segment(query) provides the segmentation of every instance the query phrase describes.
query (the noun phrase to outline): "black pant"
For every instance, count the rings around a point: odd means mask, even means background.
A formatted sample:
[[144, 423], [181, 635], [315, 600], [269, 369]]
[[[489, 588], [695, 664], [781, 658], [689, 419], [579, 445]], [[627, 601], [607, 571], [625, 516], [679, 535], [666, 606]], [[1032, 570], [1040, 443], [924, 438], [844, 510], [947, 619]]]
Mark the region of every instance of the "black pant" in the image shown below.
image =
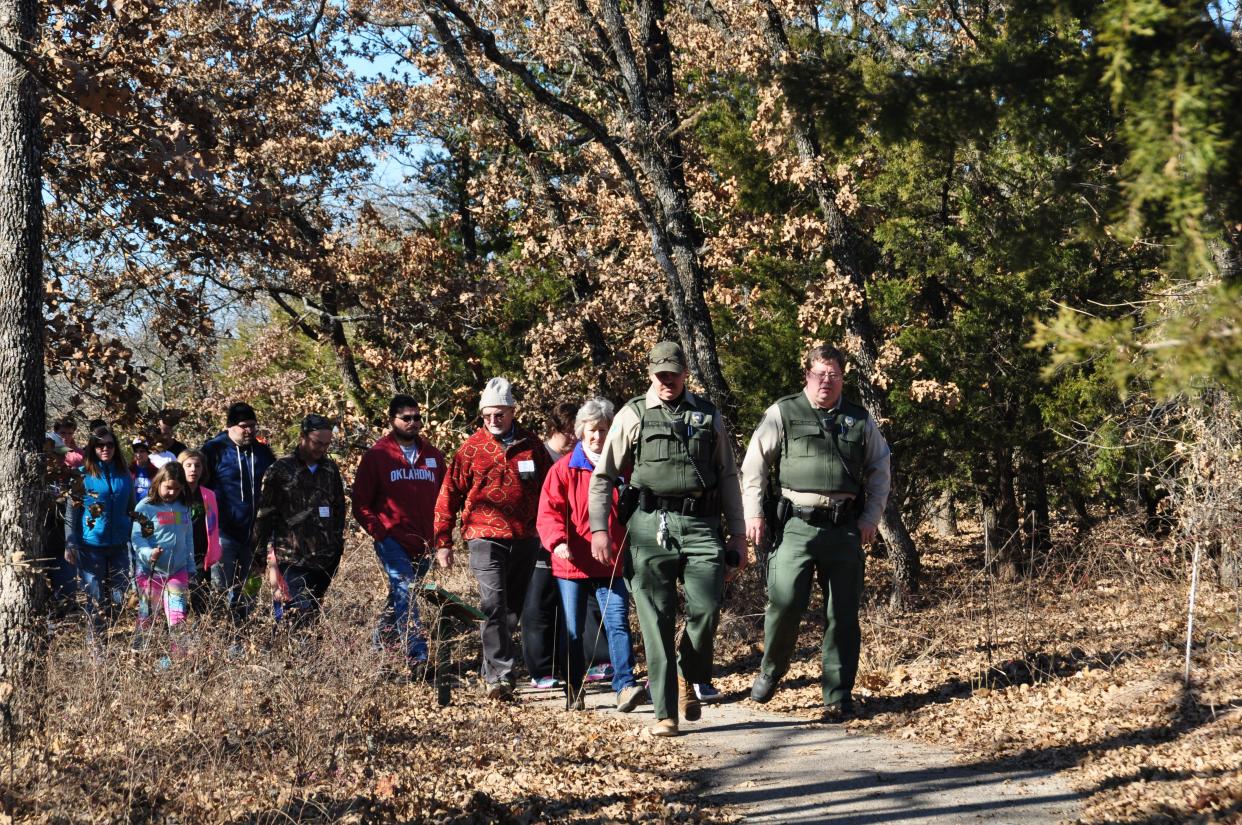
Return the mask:
[[285, 624], [292, 629], [298, 629], [313, 623], [318, 619], [323, 600], [330, 585], [335, 572], [335, 564], [330, 571], [297, 565], [279, 564], [280, 571], [289, 589], [290, 600], [279, 607], [276, 617], [278, 624]]
[[480, 595], [480, 608], [486, 617], [481, 625], [483, 656], [481, 674], [487, 683], [514, 680], [515, 649], [512, 634], [516, 629], [532, 573], [538, 544], [538, 539], [509, 540], [475, 539], [468, 542], [470, 567], [478, 583]]
[[[550, 567], [540, 567], [538, 560], [527, 590], [523, 608], [521, 637], [524, 661], [532, 679], [553, 676], [565, 680], [567, 671], [565, 623], [562, 618], [560, 595]], [[598, 602], [593, 598], [587, 600], [587, 615], [582, 640], [585, 662], [587, 667], [610, 662], [607, 634], [604, 629]], [[541, 560], [549, 552], [541, 549], [537, 558]]]
[[561, 616], [561, 602], [559, 592], [550, 568], [550, 552], [541, 548], [536, 554], [536, 564], [526, 591], [521, 622], [521, 638], [523, 657], [528, 671], [532, 679], [556, 676], [563, 679], [565, 675], [565, 633], [564, 622]]

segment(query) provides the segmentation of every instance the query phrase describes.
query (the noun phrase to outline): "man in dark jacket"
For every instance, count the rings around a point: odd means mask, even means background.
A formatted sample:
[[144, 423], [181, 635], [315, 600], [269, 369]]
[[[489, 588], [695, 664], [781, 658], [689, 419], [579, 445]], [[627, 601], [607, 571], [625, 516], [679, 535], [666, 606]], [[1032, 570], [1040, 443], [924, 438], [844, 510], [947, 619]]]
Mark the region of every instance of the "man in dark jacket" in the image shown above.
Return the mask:
[[256, 571], [267, 559], [267, 577], [276, 595], [274, 608], [276, 621], [288, 620], [291, 627], [303, 626], [316, 618], [325, 594], [338, 567], [344, 549], [345, 501], [344, 485], [338, 466], [327, 454], [333, 439], [333, 423], [323, 416], [311, 413], [302, 421], [300, 440], [293, 453], [276, 461], [263, 478], [258, 511], [253, 530]]
[[228, 408], [226, 420], [227, 429], [203, 445], [202, 451], [207, 458], [208, 486], [216, 493], [219, 510], [219, 523], [222, 554], [220, 562], [212, 568], [212, 582], [217, 591], [225, 593], [231, 613], [235, 619], [243, 619], [249, 612], [252, 603], [241, 594], [246, 574], [252, 567], [254, 546], [251, 542], [251, 533], [258, 507], [258, 500], [262, 477], [275, 460], [275, 455], [268, 446], [256, 441], [257, 420], [253, 408], [245, 402], [236, 402]]
[[429, 567], [435, 502], [446, 471], [445, 455], [421, 436], [422, 418], [417, 400], [406, 394], [397, 394], [389, 404], [390, 433], [379, 440], [361, 459], [352, 491], [354, 516], [375, 542], [376, 555], [388, 581], [388, 597], [375, 634], [376, 646], [400, 646], [415, 677], [427, 661], [429, 649], [419, 621], [415, 591]]

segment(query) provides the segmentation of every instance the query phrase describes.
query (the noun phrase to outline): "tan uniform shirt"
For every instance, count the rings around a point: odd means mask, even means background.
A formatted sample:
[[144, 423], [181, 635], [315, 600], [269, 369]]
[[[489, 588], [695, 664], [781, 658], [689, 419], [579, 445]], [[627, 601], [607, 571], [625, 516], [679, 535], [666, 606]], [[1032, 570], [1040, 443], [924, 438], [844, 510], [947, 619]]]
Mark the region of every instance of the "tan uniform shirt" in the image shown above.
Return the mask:
[[[613, 490], [617, 477], [632, 469], [634, 446], [639, 439], [641, 427], [641, 417], [627, 404], [618, 413], [614, 419], [603, 448], [601, 461], [597, 464], [592, 475], [589, 494], [590, 525], [593, 532], [607, 529]], [[743, 536], [745, 532], [737, 463], [721, 415], [715, 415], [713, 424], [716, 434], [713, 460], [717, 469], [717, 483], [722, 509], [722, 520], [729, 536]], [[655, 389], [649, 387], [644, 401], [647, 410], [662, 404]], [[687, 389], [686, 394], [688, 400], [694, 398]]]
[[[774, 404], [767, 409], [749, 444], [742, 465], [742, 486], [745, 517], [749, 519], [763, 516], [762, 503], [770, 468], [779, 461], [784, 439], [784, 425], [778, 405]], [[870, 414], [866, 421], [863, 487], [868, 491], [865, 505], [859, 521], [878, 526], [887, 501], [891, 483], [890, 449]], [[781, 489], [781, 494], [798, 506], [828, 507], [833, 500], [853, 498], [847, 493], [825, 495]], [[811, 400], [812, 408], [818, 406]]]

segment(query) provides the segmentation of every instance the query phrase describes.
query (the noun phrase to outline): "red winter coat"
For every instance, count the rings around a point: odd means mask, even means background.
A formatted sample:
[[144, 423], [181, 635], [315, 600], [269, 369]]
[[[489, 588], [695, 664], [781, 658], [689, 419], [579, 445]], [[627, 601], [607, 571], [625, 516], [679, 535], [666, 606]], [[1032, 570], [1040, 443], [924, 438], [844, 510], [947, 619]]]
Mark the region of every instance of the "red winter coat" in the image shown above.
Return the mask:
[[572, 559], [565, 560], [553, 553], [551, 559], [553, 576], [565, 579], [608, 578], [618, 575], [627, 530], [616, 515], [617, 493], [614, 488], [609, 530], [615, 554], [613, 563], [605, 565], [591, 555], [591, 532], [588, 509], [588, 496], [593, 466], [579, 443], [571, 453], [558, 461], [549, 472], [540, 497], [537, 525], [542, 545], [550, 551], [563, 543], [568, 545]]
[[444, 454], [419, 435], [417, 439], [418, 454], [413, 464], [408, 463], [400, 446], [390, 432], [364, 454], [357, 471], [352, 496], [355, 518], [376, 542], [391, 537], [400, 543], [412, 557], [419, 558], [430, 547], [433, 533], [433, 514], [438, 494], [447, 471]]
[[[450, 462], [449, 471], [435, 506], [435, 548], [451, 547], [453, 527], [459, 512], [461, 516], [463, 540], [488, 539], [509, 540], [531, 538], [536, 535], [535, 524], [540, 489], [552, 462], [547, 449], [533, 433], [518, 426], [514, 443], [507, 448], [485, 428], [480, 428], [463, 443]], [[519, 478], [520, 466], [523, 462], [532, 462], [533, 471], [529, 480]]]

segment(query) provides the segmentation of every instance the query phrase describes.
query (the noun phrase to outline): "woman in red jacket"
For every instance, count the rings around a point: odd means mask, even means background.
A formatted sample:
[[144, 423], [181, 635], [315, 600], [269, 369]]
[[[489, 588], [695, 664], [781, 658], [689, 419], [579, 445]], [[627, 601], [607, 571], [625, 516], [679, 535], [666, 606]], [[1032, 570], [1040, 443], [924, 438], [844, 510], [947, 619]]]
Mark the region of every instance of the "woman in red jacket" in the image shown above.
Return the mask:
[[[646, 692], [637, 684], [633, 672], [632, 640], [628, 622], [629, 596], [620, 568], [623, 554], [618, 553], [611, 563], [602, 563], [592, 556], [587, 500], [591, 474], [600, 456], [614, 412], [614, 405], [604, 398], [589, 399], [577, 413], [574, 430], [579, 440], [572, 453], [559, 460], [547, 474], [539, 502], [537, 527], [543, 547], [552, 548], [552, 570], [560, 590], [568, 640], [568, 707], [584, 710], [583, 687], [585, 664], [582, 641], [588, 596], [593, 596], [599, 604], [613, 668], [612, 685], [618, 710], [629, 713], [643, 701]], [[610, 529], [614, 546], [623, 547], [626, 529], [616, 516], [615, 492]]]

